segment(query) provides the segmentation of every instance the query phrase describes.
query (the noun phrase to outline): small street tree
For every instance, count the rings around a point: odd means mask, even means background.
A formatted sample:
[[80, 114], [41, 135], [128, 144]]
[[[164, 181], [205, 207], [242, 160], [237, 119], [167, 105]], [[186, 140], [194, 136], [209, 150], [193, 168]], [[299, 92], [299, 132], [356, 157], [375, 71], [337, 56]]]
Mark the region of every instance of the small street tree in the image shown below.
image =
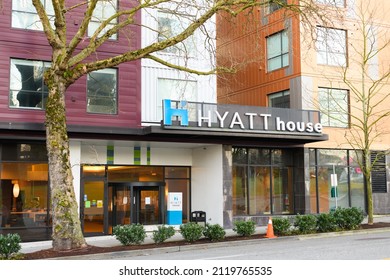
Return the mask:
[[[169, 67], [202, 75], [217, 73], [217, 71], [229, 71], [230, 69], [216, 68], [205, 71], [200, 71], [181, 65], [175, 65], [158, 57], [155, 53], [178, 44], [188, 38], [198, 29], [207, 32], [204, 27], [206, 22], [210, 21], [216, 14], [223, 11], [233, 17], [238, 14], [264, 5], [275, 4], [297, 12], [305, 7], [310, 8], [311, 2], [295, 1], [287, 6], [286, 1], [269, 0], [265, 1], [239, 0], [179, 0], [175, 1], [161, 0], [119, 1], [119, 6], [113, 5], [114, 11], [105, 18], [101, 20], [92, 35], [87, 36], [87, 32], [93, 18], [95, 23], [94, 12], [100, 4], [109, 5], [117, 0], [101, 0], [75, 1], [55, 0], [51, 1], [54, 15], [50, 16], [45, 10], [41, 0], [31, 0], [38, 15], [48, 42], [52, 50], [51, 67], [45, 72], [44, 80], [48, 88], [48, 95], [46, 107], [46, 141], [49, 165], [49, 174], [50, 178], [53, 232], [53, 249], [67, 249], [83, 247], [86, 243], [82, 233], [77, 204], [73, 186], [73, 180], [70, 162], [69, 142], [67, 132], [65, 98], [67, 89], [81, 77], [93, 71], [117, 66], [122, 63], [142, 59], [150, 59]], [[138, 15], [148, 9], [154, 9], [168, 11], [186, 18], [188, 23], [179, 34], [159, 36], [159, 40], [138, 49], [133, 48], [131, 42], [131, 28], [141, 26]], [[123, 31], [128, 31], [129, 46], [128, 50], [119, 55], [103, 58], [99, 58], [97, 54], [101, 46], [107, 43], [110, 38]], [[69, 33], [69, 24], [80, 15], [84, 15], [78, 25], [77, 31], [73, 34]]]

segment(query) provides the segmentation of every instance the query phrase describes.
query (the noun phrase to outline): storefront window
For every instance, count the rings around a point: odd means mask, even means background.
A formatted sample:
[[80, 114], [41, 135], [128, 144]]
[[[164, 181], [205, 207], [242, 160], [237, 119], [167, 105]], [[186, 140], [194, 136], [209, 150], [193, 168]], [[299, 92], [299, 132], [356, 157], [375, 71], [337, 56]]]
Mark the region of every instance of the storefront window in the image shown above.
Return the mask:
[[[190, 183], [188, 179], [168, 179], [165, 181], [166, 185], [166, 191], [167, 193], [172, 192], [178, 192], [182, 193], [182, 222], [185, 223], [189, 221], [189, 215], [190, 209], [189, 211], [190, 191]], [[167, 205], [167, 200], [165, 204]], [[167, 194], [165, 197], [167, 198]]]
[[311, 167], [309, 170], [310, 174], [310, 183], [309, 198], [309, 202], [310, 204], [308, 208], [310, 209], [310, 213], [317, 213], [317, 186], [316, 181], [317, 183], [316, 169], [315, 167]]
[[165, 170], [165, 178], [189, 178], [190, 176], [190, 169], [187, 167], [166, 167]]
[[273, 214], [288, 214], [293, 213], [292, 202], [293, 194], [292, 189], [293, 191], [292, 184], [292, 172], [291, 168], [281, 168], [273, 167], [273, 176], [272, 180], [273, 186], [272, 188]]
[[163, 167], [141, 166], [108, 166], [108, 178], [110, 182], [132, 182], [163, 181]]
[[248, 210], [247, 203], [247, 188], [248, 190], [246, 175], [247, 177], [246, 171], [246, 167], [244, 166], [233, 166], [233, 215], [246, 215]]
[[45, 163], [5, 163], [3, 162], [1, 166], [0, 206], [1, 210], [1, 228], [34, 227], [48, 227], [50, 223], [48, 207], [49, 209], [48, 165]]
[[[318, 186], [319, 213], [326, 213], [333, 210], [338, 207], [346, 208], [349, 207], [358, 207], [365, 210], [364, 189], [364, 177], [359, 167], [358, 160], [359, 154], [351, 150], [342, 150], [312, 149], [310, 152], [310, 163], [311, 167], [310, 180], [311, 195]], [[334, 181], [332, 182], [331, 176], [337, 177], [337, 186]], [[310, 207], [312, 213], [318, 213], [314, 207]], [[314, 156], [317, 152], [317, 157]]]
[[249, 201], [250, 209], [249, 214], [251, 215], [266, 214], [270, 214], [271, 209], [270, 204], [270, 176], [269, 178], [270, 171], [270, 167], [250, 167], [249, 176]]
[[258, 215], [281, 214], [290, 214], [294, 212], [293, 197], [293, 179], [291, 161], [291, 152], [281, 149], [256, 149], [234, 148], [233, 151], [233, 215]]

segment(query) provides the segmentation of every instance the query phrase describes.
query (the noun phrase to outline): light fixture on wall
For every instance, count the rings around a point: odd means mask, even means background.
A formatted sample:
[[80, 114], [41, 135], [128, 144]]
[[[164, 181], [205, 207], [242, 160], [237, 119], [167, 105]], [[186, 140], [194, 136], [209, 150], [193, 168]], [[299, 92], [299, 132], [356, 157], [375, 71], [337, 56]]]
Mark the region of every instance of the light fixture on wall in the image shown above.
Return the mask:
[[20, 188], [18, 182], [18, 180], [12, 180], [13, 186], [13, 195], [16, 199], [18, 197], [20, 192]]

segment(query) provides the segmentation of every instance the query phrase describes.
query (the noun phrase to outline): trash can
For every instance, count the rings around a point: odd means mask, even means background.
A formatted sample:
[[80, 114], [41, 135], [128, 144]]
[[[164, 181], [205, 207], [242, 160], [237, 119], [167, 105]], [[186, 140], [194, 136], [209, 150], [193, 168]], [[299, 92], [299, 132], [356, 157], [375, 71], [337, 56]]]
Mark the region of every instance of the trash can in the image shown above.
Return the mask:
[[193, 222], [194, 222], [203, 226], [206, 226], [206, 212], [202, 211], [193, 211], [192, 213], [191, 211], [191, 216], [190, 221]]

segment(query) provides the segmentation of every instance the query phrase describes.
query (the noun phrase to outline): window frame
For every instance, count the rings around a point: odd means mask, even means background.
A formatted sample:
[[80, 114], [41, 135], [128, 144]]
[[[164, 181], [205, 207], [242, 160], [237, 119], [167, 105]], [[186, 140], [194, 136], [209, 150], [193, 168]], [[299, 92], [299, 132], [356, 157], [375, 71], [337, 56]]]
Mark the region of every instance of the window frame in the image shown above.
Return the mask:
[[[118, 113], [118, 104], [119, 106], [118, 98], [119, 100], [118, 93], [118, 69], [116, 68], [106, 68], [104, 69], [98, 70], [90, 72], [87, 76], [86, 87], [86, 112], [89, 114], [113, 115], [117, 115]], [[88, 85], [91, 78], [92, 80], [91, 74], [96, 73], [105, 73], [111, 75], [112, 73], [115, 77], [115, 81], [113, 84], [115, 88], [115, 95], [113, 96], [115, 101], [114, 107], [111, 107], [115, 110], [111, 113], [92, 111], [89, 110], [90, 106], [93, 106], [93, 104], [90, 104], [92, 98], [94, 97], [89, 95], [90, 91]], [[101, 100], [108, 99], [108, 97], [104, 98], [101, 95], [99, 99], [99, 97], [95, 97], [95, 101]]]
[[[268, 15], [273, 13], [283, 8], [282, 6], [281, 6], [277, 3], [272, 2], [268, 4], [265, 9], [266, 10], [266, 14]], [[287, 4], [287, 0], [280, 0], [280, 2], [285, 2], [283, 3]]]
[[316, 0], [317, 3], [321, 5], [331, 6], [334, 7], [341, 8], [345, 8], [346, 6], [346, 1], [344, 0]]
[[[267, 71], [270, 72], [290, 66], [290, 61], [289, 57], [290, 53], [290, 46], [288, 34], [286, 29], [285, 29], [266, 37], [266, 46], [267, 56], [266, 54], [267, 62]], [[278, 50], [271, 52], [271, 40], [274, 39], [279, 40], [279, 44], [274, 48]], [[274, 64], [278, 64], [278, 66], [270, 66]], [[271, 64], [270, 61], [277, 61], [275, 62]], [[287, 46], [284, 46], [286, 42]]]
[[[98, 1], [92, 15], [91, 20], [88, 26], [87, 35], [88, 37], [92, 37], [94, 33], [103, 21], [107, 20], [107, 19], [118, 11], [118, 0], [114, 1], [110, 0], [106, 0], [102, 1]], [[105, 14], [97, 15], [98, 11], [103, 13], [104, 11], [109, 9], [104, 9], [106, 4], [107, 2], [107, 5], [114, 5], [113, 9], [116, 11], [106, 16], [103, 15]], [[114, 23], [110, 23], [101, 31], [99, 35], [103, 34], [108, 30], [110, 29], [118, 23], [118, 18], [116, 18]], [[118, 34], [114, 34], [108, 39], [111, 40], [118, 40]], [[102, 5], [101, 10], [99, 6], [99, 5]]]
[[[47, 97], [48, 93], [47, 87], [44, 83], [43, 77], [45, 69], [50, 68], [52, 62], [48, 62], [39, 60], [29, 60], [25, 59], [11, 58], [10, 61], [9, 93], [8, 98], [9, 98], [8, 107], [15, 109], [26, 109], [41, 110], [45, 110], [45, 104], [42, 100], [45, 100], [45, 94]], [[18, 83], [23, 84], [23, 80], [21, 76], [19, 81], [15, 80], [18, 78], [13, 78], [16, 73], [13, 71], [19, 71], [20, 76], [22, 73], [16, 68], [16, 64], [35, 67], [42, 67], [42, 77], [36, 79], [41, 79], [41, 85], [42, 91], [35, 90], [23, 89], [22, 91], [22, 85], [18, 88], [13, 88], [14, 84]], [[20, 92], [24, 92], [33, 94], [39, 92], [41, 93], [41, 101], [39, 102], [33, 107], [31, 106], [26, 106], [14, 105], [17, 103], [21, 103], [17, 96]], [[42, 102], [42, 106], [38, 107], [35, 106]], [[14, 96], [13, 92], [17, 92]], [[13, 69], [15, 66], [16, 70]], [[35, 70], [33, 68], [33, 73]]]
[[[43, 31], [43, 27], [41, 23], [38, 15], [34, 7], [30, 1], [26, 1], [22, 2], [22, 0], [13, 0], [11, 10], [11, 27], [14, 28], [30, 30], [39, 31]], [[40, 0], [45, 8], [47, 14], [49, 18], [51, 24], [54, 29], [54, 10], [51, 5], [51, 1], [47, 0]], [[33, 16], [33, 21], [30, 22], [30, 24], [24, 26], [15, 24], [17, 23], [16, 19], [21, 19], [16, 15], [19, 14], [25, 19], [29, 18], [29, 16]], [[20, 5], [23, 6], [23, 3], [27, 4], [26, 10], [16, 7]], [[51, 9], [47, 8], [51, 6]]]
[[[291, 104], [290, 99], [291, 101], [290, 94], [290, 90], [285, 90], [281, 91], [273, 93], [267, 95], [268, 99], [268, 105], [269, 107], [278, 108], [290, 108]], [[285, 97], [288, 96], [289, 98], [288, 102], [288, 106], [272, 106], [272, 100], [274, 100], [278, 98]], [[285, 102], [281, 103], [283, 104], [287, 103]]]
[[[317, 58], [317, 64], [322, 65], [334, 66], [341, 67], [346, 67], [348, 64], [347, 34], [347, 30], [342, 29], [332, 28], [321, 26], [317, 26], [317, 36], [316, 40]], [[334, 51], [333, 49], [336, 49], [337, 46], [338, 51]], [[343, 38], [343, 42], [339, 41]]]
[[[330, 88], [324, 87], [318, 87], [318, 100], [319, 110], [321, 113], [321, 124], [325, 127], [350, 128], [350, 97], [349, 90], [347, 89]], [[332, 103], [334, 103], [333, 105], [337, 107], [344, 107], [340, 103], [344, 98], [346, 102], [345, 107], [347, 108], [343, 108], [342, 114], [340, 114], [340, 110], [331, 110]], [[334, 98], [334, 91], [342, 92], [345, 94], [342, 99]], [[346, 123], [337, 119], [335, 119], [334, 115], [341, 116], [344, 121], [345, 118]], [[322, 106], [322, 101], [326, 101], [326, 108]], [[323, 116], [326, 116], [325, 121]]]

